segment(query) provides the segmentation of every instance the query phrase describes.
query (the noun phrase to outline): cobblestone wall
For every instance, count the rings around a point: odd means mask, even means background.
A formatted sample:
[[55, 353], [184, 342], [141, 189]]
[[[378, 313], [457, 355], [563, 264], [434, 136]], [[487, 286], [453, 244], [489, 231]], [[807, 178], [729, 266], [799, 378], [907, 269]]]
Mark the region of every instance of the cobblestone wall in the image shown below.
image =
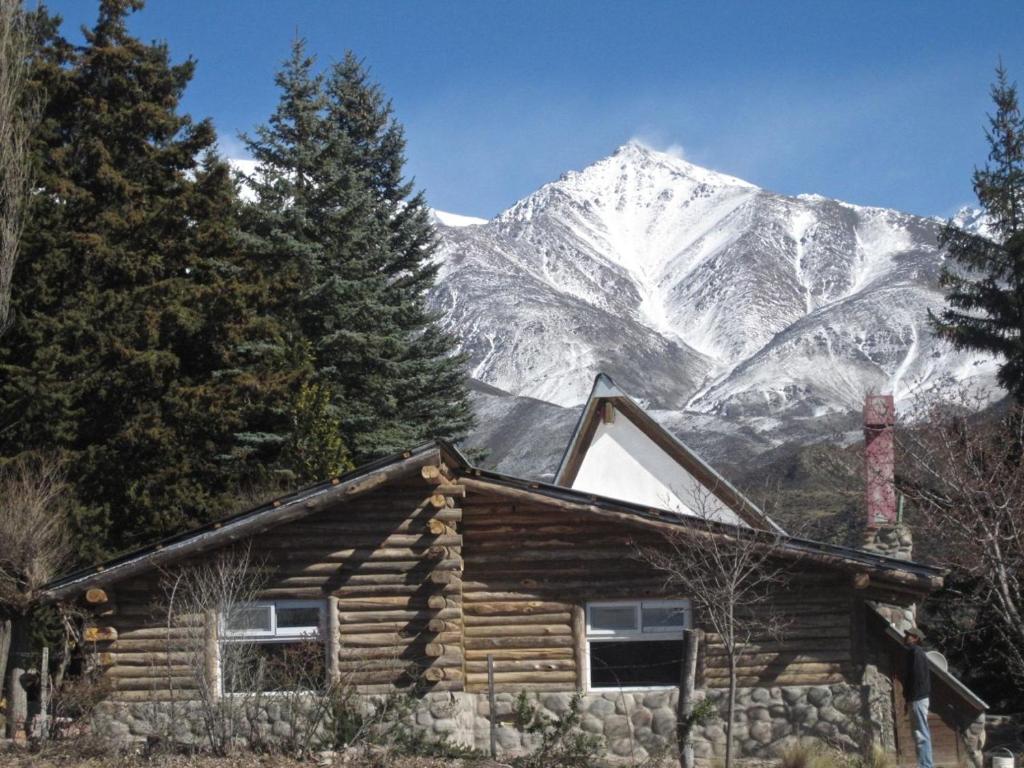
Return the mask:
[[[816, 739], [851, 750], [858, 749], [864, 733], [866, 705], [860, 686], [843, 684], [834, 686], [742, 688], [737, 693], [736, 742], [740, 755], [771, 758], [799, 739]], [[637, 761], [673, 753], [677, 691], [588, 693], [581, 698], [581, 730], [596, 737], [609, 757]], [[197, 702], [105, 703], [96, 714], [96, 728], [118, 741], [141, 741], [154, 737], [189, 744], [202, 744], [207, 734], [200, 706]], [[485, 752], [489, 747], [490, 715], [487, 695], [456, 692], [426, 694], [409, 715], [409, 726]], [[261, 741], [291, 737], [297, 716], [300, 729], [310, 704], [269, 698], [256, 704], [247, 704], [245, 723], [237, 728], [241, 741], [249, 741], [248, 732]], [[517, 731], [514, 722], [515, 697], [507, 692], [496, 696], [497, 743], [500, 753], [528, 752], [536, 747], [537, 737]], [[719, 717], [693, 731], [695, 756], [703, 762], [724, 756], [725, 742], [724, 722]], [[546, 716], [561, 717], [570, 710], [573, 693], [541, 693], [528, 695], [529, 702]], [[707, 693], [724, 717], [724, 691], [714, 690]]]

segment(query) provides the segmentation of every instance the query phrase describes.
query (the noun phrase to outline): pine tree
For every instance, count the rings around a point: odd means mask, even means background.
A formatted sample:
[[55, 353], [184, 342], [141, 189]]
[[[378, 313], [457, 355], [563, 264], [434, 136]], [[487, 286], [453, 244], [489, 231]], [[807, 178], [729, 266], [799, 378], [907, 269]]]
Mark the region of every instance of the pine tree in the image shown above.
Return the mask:
[[41, 46], [35, 82], [45, 96], [43, 119], [34, 147], [39, 185], [14, 281], [14, 324], [0, 347], [0, 451], [6, 457], [55, 448], [66, 453], [76, 500], [74, 514], [84, 557], [99, 557], [220, 515], [240, 491], [274, 483], [278, 458], [291, 436], [291, 403], [311, 369], [293, 353], [286, 327], [264, 311], [271, 295], [261, 272], [248, 268], [237, 235], [238, 202], [229, 169], [212, 153], [215, 137], [212, 124], [178, 113], [178, 104], [195, 68], [192, 61], [171, 65], [166, 45], [142, 43], [127, 33], [126, 16], [143, 5], [139, 0], [101, 0], [98, 20], [80, 49], [68, 45], [51, 19]]
[[950, 306], [931, 318], [937, 333], [950, 341], [959, 349], [972, 349], [994, 353], [1003, 359], [998, 372], [998, 381], [1020, 401], [1024, 401], [1024, 120], [1018, 102], [1016, 86], [1009, 82], [1006, 71], [1000, 63], [991, 92], [996, 112], [990, 116], [986, 136], [990, 147], [989, 162], [983, 169], [976, 169], [973, 178], [974, 190], [993, 227], [995, 238], [991, 240], [962, 230], [950, 223], [943, 230], [940, 242], [956, 265], [944, 268], [941, 279]]
[[270, 270], [285, 273], [278, 283], [291, 289], [282, 307], [310, 343], [319, 384], [330, 390], [333, 410], [352, 456], [359, 461], [402, 449], [431, 437], [461, 438], [471, 424], [462, 358], [454, 354], [454, 341], [439, 330], [424, 301], [438, 269], [432, 262], [434, 236], [424, 199], [403, 179], [404, 141], [402, 130], [378, 86], [370, 83], [360, 63], [350, 54], [332, 69], [327, 81], [313, 72], [315, 63], [298, 40], [277, 81], [283, 93], [275, 115], [247, 143], [259, 169], [249, 181], [258, 199], [248, 215], [254, 251]]

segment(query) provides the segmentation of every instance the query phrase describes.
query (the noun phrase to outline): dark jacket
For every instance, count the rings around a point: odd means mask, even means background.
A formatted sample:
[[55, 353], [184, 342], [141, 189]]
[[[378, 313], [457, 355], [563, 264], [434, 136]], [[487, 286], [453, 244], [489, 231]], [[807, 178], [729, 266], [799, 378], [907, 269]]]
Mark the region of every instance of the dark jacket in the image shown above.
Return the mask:
[[904, 681], [905, 697], [908, 703], [929, 697], [931, 692], [929, 663], [924, 649], [919, 645], [907, 647], [906, 670]]

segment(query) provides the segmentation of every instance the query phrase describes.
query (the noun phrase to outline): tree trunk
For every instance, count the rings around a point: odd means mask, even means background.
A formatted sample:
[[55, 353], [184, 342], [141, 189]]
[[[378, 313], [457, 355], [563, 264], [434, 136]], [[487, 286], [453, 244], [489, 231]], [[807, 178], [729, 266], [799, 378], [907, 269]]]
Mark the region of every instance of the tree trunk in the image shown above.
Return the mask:
[[4, 683], [11, 640], [12, 626], [12, 622], [9, 617], [0, 618], [0, 699], [3, 698]]
[[11, 620], [12, 626], [7, 675], [6, 736], [12, 739], [21, 739], [27, 736], [25, 729], [28, 716], [28, 693], [24, 687], [22, 678], [28, 670], [31, 654], [29, 626], [27, 617], [18, 615]]
[[683, 631], [684, 637], [684, 649], [681, 670], [680, 690], [677, 711], [677, 718], [676, 737], [679, 754], [680, 768], [694, 768], [695, 763], [693, 748], [690, 738], [693, 725], [692, 719], [693, 709], [693, 697], [696, 673], [698, 642], [698, 634], [696, 630], [688, 629]]
[[729, 683], [727, 707], [726, 728], [726, 751], [724, 768], [732, 768], [733, 750], [733, 730], [736, 692], [736, 664], [735, 651], [731, 649], [728, 655], [729, 677]]

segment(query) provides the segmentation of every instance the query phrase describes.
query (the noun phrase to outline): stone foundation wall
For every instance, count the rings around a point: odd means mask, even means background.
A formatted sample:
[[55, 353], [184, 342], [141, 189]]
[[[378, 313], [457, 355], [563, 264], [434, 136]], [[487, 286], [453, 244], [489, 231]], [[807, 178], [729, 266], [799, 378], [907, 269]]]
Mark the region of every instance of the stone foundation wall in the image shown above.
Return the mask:
[[[799, 739], [815, 739], [848, 750], [859, 750], [867, 733], [867, 689], [848, 684], [830, 686], [742, 688], [737, 691], [736, 745], [741, 756], [773, 758]], [[618, 691], [582, 695], [580, 729], [596, 737], [609, 758], [636, 762], [673, 754], [677, 690], [634, 692]], [[206, 729], [199, 702], [155, 702], [121, 703], [107, 702], [94, 715], [97, 730], [120, 742], [142, 741], [152, 738], [199, 745], [206, 740]], [[483, 752], [489, 750], [490, 714], [487, 695], [459, 692], [425, 694], [408, 715], [408, 726]], [[268, 697], [239, 706], [247, 711], [236, 729], [240, 742], [284, 740], [292, 735], [296, 721], [300, 730], [313, 701]], [[693, 731], [694, 754], [704, 764], [725, 756], [725, 690], [698, 691], [697, 698], [708, 696], [721, 715]], [[514, 722], [515, 695], [503, 692], [496, 695], [497, 743], [501, 753], [523, 753], [536, 747], [537, 737], [517, 731]], [[528, 700], [542, 714], [558, 718], [570, 710], [573, 693], [529, 693]]]

